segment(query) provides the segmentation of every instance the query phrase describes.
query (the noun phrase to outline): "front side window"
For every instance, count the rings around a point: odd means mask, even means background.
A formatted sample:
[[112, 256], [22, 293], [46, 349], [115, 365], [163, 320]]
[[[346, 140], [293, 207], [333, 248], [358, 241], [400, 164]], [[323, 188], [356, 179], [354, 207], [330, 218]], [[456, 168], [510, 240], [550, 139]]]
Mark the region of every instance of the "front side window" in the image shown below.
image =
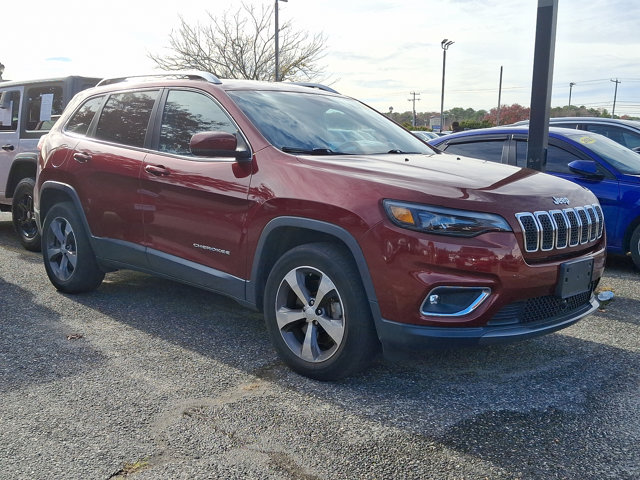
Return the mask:
[[110, 95], [103, 109], [96, 130], [96, 138], [134, 147], [143, 147], [151, 113], [158, 94], [157, 90], [150, 91], [127, 92]]
[[434, 150], [383, 115], [355, 100], [343, 97], [310, 93], [275, 91], [229, 91], [227, 92], [271, 144], [283, 151], [291, 153], [328, 155], [335, 154], [361, 154], [416, 153], [433, 154]]
[[240, 139], [237, 128], [217, 103], [209, 97], [203, 94], [191, 91], [172, 90], [168, 94], [163, 113], [159, 145], [159, 151], [184, 155], [191, 155], [189, 144], [192, 136], [197, 133], [212, 131], [221, 131], [234, 134]]
[[478, 141], [452, 144], [448, 145], [445, 151], [446, 153], [458, 155], [501, 163], [504, 143], [504, 140], [490, 140], [486, 141]]
[[20, 95], [20, 91], [5, 91], [0, 93], [2, 101], [2, 105], [0, 105], [0, 131], [17, 131], [19, 117]]
[[63, 90], [61, 86], [43, 86], [41, 87], [33, 87], [28, 89], [26, 95], [26, 130], [49, 131], [62, 112], [64, 107], [63, 102]]
[[637, 153], [607, 138], [599, 135], [589, 135], [586, 131], [582, 134], [569, 135], [569, 137], [600, 156], [621, 172], [630, 175], [640, 175], [640, 154]]
[[[571, 174], [572, 173], [568, 166], [569, 163], [579, 159], [578, 155], [575, 154], [554, 145], [548, 145], [547, 150], [546, 171], [550, 172]], [[516, 140], [516, 162], [517, 166], [525, 168], [527, 165], [527, 140]]]
[[65, 128], [66, 131], [82, 135], [86, 135], [89, 127], [94, 117], [103, 101], [104, 97], [100, 96], [101, 97], [95, 97], [88, 100], [76, 111], [70, 119]]

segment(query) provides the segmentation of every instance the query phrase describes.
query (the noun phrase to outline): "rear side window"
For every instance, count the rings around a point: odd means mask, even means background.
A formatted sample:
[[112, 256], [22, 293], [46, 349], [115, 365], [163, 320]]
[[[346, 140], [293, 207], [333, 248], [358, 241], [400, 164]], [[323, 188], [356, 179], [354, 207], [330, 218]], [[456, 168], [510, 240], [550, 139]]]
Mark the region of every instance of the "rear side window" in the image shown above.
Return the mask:
[[159, 151], [187, 155], [191, 155], [189, 144], [192, 136], [197, 133], [211, 131], [222, 131], [233, 134], [237, 134], [238, 130], [230, 119], [216, 102], [206, 95], [191, 91], [174, 90], [169, 92], [163, 113], [159, 146]]
[[103, 101], [104, 96], [88, 99], [73, 115], [65, 127], [65, 131], [85, 135], [94, 117]]
[[1, 98], [4, 103], [0, 107], [7, 107], [5, 108], [0, 108], [0, 131], [17, 131], [18, 126], [20, 99], [20, 91], [6, 91], [1, 93]]
[[446, 148], [445, 152], [449, 154], [453, 154], [501, 163], [504, 141], [502, 140], [491, 140], [489, 141], [480, 141], [455, 144], [451, 144]]
[[26, 130], [34, 131], [49, 131], [63, 110], [63, 90], [61, 86], [44, 86], [42, 87], [32, 87], [27, 90], [26, 117]]
[[128, 92], [111, 95], [107, 101], [104, 107], [96, 128], [96, 138], [125, 145], [136, 147], [143, 147], [151, 113], [158, 94], [157, 90], [151, 91]]

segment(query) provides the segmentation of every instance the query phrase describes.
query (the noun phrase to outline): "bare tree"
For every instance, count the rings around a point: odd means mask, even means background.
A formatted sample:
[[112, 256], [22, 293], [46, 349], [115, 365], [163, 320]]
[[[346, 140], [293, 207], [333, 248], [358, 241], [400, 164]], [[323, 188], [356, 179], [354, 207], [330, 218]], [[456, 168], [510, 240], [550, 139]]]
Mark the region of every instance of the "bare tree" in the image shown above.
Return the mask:
[[[207, 11], [209, 23], [192, 25], [180, 16], [180, 26], [170, 34], [169, 43], [172, 53], [166, 56], [150, 53], [149, 57], [163, 70], [179, 70], [192, 69], [208, 71], [221, 78], [238, 78], [260, 80], [272, 80], [275, 76], [275, 35], [273, 18], [274, 6], [267, 7], [263, 6], [258, 10], [253, 6], [244, 4], [234, 13], [226, 11], [219, 18]], [[324, 55], [326, 39], [322, 33], [311, 35], [306, 32], [297, 32], [292, 29], [291, 24], [288, 20], [280, 26], [279, 36], [280, 52], [279, 59], [280, 79], [313, 81], [321, 75], [318, 62]]]

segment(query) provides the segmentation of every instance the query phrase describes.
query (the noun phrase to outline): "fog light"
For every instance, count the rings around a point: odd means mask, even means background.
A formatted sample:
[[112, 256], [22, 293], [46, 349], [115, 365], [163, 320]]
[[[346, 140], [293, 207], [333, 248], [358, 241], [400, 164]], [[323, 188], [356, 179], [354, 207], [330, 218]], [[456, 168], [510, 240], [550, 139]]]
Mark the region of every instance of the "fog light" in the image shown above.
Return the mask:
[[434, 289], [428, 294], [423, 303], [421, 309], [421, 314], [429, 316], [462, 316], [468, 314], [477, 308], [491, 294], [491, 289], [487, 287], [467, 287], [441, 286]]

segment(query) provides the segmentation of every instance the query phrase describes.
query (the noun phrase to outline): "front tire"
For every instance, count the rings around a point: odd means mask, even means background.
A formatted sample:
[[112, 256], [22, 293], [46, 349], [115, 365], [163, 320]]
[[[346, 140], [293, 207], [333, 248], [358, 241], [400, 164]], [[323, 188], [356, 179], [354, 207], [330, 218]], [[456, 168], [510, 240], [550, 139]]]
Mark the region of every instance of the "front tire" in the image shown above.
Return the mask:
[[34, 178], [24, 178], [17, 185], [14, 192], [12, 204], [12, 215], [13, 225], [21, 243], [25, 249], [32, 251], [40, 251], [41, 247], [41, 237], [37, 227], [34, 215], [33, 202], [33, 195], [35, 184]]
[[72, 203], [64, 202], [53, 206], [46, 215], [43, 226], [42, 239], [42, 250], [45, 268], [51, 282], [59, 290], [66, 293], [79, 293], [95, 290], [101, 283], [105, 275], [98, 265], [93, 251], [81, 220]]
[[379, 345], [370, 309], [360, 276], [351, 256], [341, 247], [327, 243], [315, 243], [296, 247], [281, 257], [272, 270], [266, 283], [264, 305], [267, 329], [278, 354], [293, 370], [305, 376], [319, 380], [336, 380], [354, 373], [364, 368], [375, 358]]

